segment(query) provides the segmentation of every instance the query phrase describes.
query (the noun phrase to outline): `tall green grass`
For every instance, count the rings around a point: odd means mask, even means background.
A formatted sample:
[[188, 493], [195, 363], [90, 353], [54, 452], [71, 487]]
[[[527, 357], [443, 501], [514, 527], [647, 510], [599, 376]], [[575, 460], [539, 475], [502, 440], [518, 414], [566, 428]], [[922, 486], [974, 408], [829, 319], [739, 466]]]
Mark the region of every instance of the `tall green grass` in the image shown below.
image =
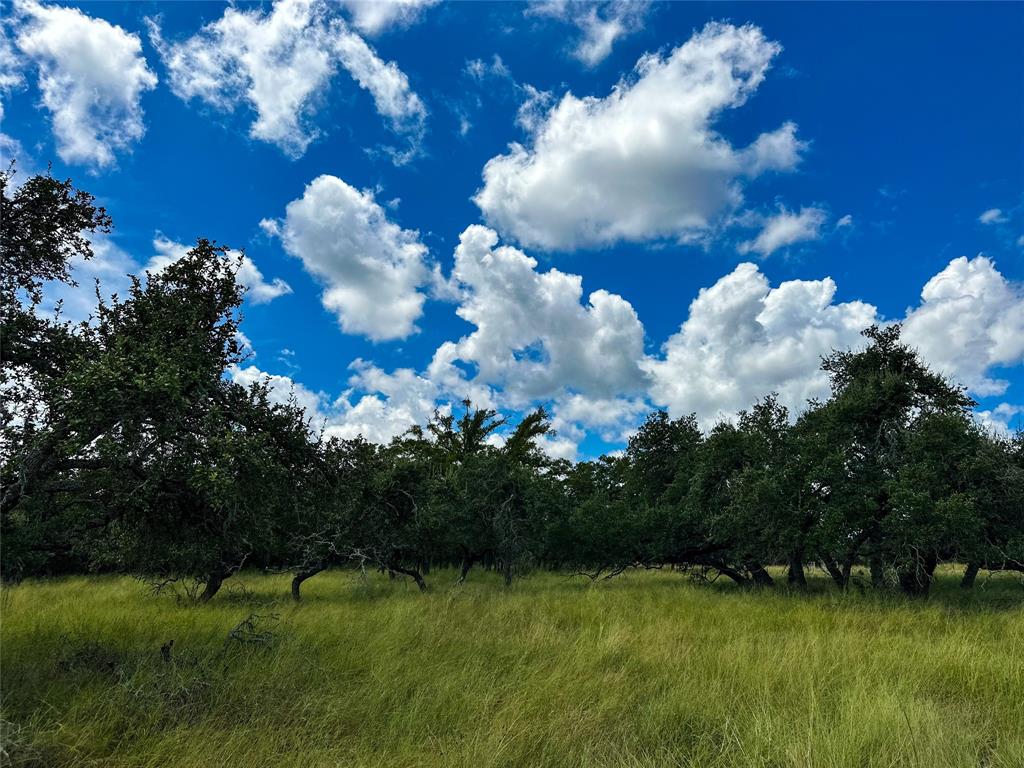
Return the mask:
[[[13, 763], [58, 766], [683, 766], [734, 768], [761, 766], [855, 767], [1024, 766], [1024, 588], [1018, 578], [999, 575], [962, 594], [953, 573], [944, 574], [928, 602], [874, 594], [838, 594], [819, 581], [808, 596], [694, 584], [675, 572], [638, 572], [596, 585], [554, 574], [534, 574], [505, 589], [494, 575], [476, 572], [459, 588], [452, 573], [432, 574], [432, 592], [422, 596], [411, 583], [334, 571], [308, 581], [300, 606], [286, 600], [287, 577], [244, 574], [207, 606], [191, 607], [150, 595], [138, 581], [109, 577], [53, 579], [3, 588], [0, 656], [5, 746]], [[169, 662], [159, 650], [173, 638]], [[265, 617], [239, 626], [251, 613]]]

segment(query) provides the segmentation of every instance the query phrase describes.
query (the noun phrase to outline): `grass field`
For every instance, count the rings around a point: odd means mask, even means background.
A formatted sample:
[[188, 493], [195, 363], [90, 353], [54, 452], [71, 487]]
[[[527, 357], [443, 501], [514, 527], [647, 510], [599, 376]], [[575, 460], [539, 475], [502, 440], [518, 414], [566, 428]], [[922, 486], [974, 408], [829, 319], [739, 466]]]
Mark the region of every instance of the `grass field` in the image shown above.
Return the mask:
[[[2, 712], [5, 744], [13, 764], [56, 766], [676, 766], [968, 767], [1024, 767], [1024, 589], [1018, 576], [981, 577], [974, 592], [963, 594], [949, 570], [927, 602], [909, 602], [895, 596], [838, 594], [819, 581], [808, 595], [744, 592], [725, 585], [699, 585], [671, 572], [635, 572], [595, 585], [553, 574], [534, 574], [505, 589], [494, 575], [476, 572], [463, 587], [452, 587], [454, 573], [431, 574], [432, 592], [422, 595], [409, 583], [336, 571], [307, 581], [301, 606], [286, 600], [287, 577], [244, 574], [206, 607], [186, 607], [125, 577], [70, 578], [5, 587], [2, 598]], [[169, 662], [160, 647], [173, 638]]]

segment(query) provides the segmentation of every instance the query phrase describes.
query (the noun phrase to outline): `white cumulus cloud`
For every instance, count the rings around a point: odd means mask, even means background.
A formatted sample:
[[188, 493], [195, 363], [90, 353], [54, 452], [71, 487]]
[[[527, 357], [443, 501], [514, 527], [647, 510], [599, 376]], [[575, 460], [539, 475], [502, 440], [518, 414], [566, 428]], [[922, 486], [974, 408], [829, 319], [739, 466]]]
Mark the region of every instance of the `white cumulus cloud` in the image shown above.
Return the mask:
[[421, 133], [427, 110], [420, 98], [412, 91], [407, 77], [394, 62], [384, 62], [362, 38], [348, 30], [337, 36], [334, 46], [338, 59], [360, 86], [369, 92], [373, 99], [378, 113], [387, 118], [396, 132]]
[[1001, 209], [997, 208], [993, 208], [985, 211], [979, 216], [978, 221], [983, 224], [989, 225], [990, 224], [1004, 223], [1008, 220]]
[[371, 95], [377, 110], [396, 131], [418, 136], [426, 118], [425, 106], [409, 85], [408, 79], [394, 62], [386, 62], [322, 0], [279, 0], [269, 12], [228, 7], [221, 18], [203, 27], [197, 34], [181, 42], [165, 42], [156, 21], [150, 20], [151, 37], [168, 70], [172, 90], [183, 100], [199, 99], [217, 110], [229, 112], [245, 101], [257, 114], [249, 132], [253, 138], [272, 143], [293, 158], [301, 157], [320, 131], [311, 121], [339, 64]]
[[319, 431], [327, 417], [323, 414], [326, 397], [323, 393], [315, 392], [286, 376], [267, 373], [252, 365], [245, 366], [233, 365], [228, 369], [228, 374], [233, 381], [247, 388], [256, 383], [267, 385], [270, 402], [278, 404], [288, 404], [293, 402], [302, 407], [311, 422], [310, 426], [313, 431]]
[[[797, 243], [818, 240], [821, 236], [821, 229], [828, 217], [824, 210], [814, 207], [804, 207], [798, 212], [793, 212], [783, 208], [776, 214], [766, 219], [759, 234], [752, 240], [741, 243], [738, 249], [741, 253], [754, 252], [766, 257], [778, 250]], [[847, 225], [852, 221], [844, 217]]]
[[576, 393], [558, 399], [554, 406], [553, 426], [561, 433], [568, 431], [573, 433], [578, 426], [596, 431], [604, 442], [625, 442], [634, 431], [640, 421], [651, 409], [643, 397], [625, 397], [595, 398]]
[[[864, 343], [859, 331], [874, 323], [886, 323], [873, 306], [860, 301], [834, 303], [836, 285], [832, 279], [787, 281], [774, 288], [755, 265], [746, 263], [699, 293], [679, 331], [666, 341], [660, 357], [646, 359], [644, 365], [653, 378], [648, 397], [656, 404], [668, 406], [675, 416], [695, 412], [705, 428], [721, 418], [729, 418], [768, 392], [779, 392], [781, 402], [793, 411], [801, 411], [808, 398], [828, 396], [828, 378], [820, 369], [820, 358], [835, 349], [850, 349]], [[1024, 286], [1008, 281], [986, 257], [954, 259], [924, 286], [919, 306], [908, 309], [903, 322], [903, 341], [918, 349], [926, 363], [981, 396], [1003, 394], [1009, 384], [989, 376], [991, 368], [1024, 363]]]
[[[808, 399], [829, 396], [829, 378], [820, 368], [822, 355], [864, 345], [863, 328], [887, 322], [872, 305], [861, 301], [835, 302], [836, 286], [832, 279], [786, 281], [774, 287], [756, 265], [745, 262], [698, 294], [679, 329], [655, 356], [644, 354], [642, 325], [625, 299], [597, 290], [584, 302], [580, 277], [553, 270], [539, 271], [537, 262], [516, 248], [499, 245], [496, 233], [482, 226], [470, 226], [461, 237], [451, 281], [458, 314], [476, 327], [469, 335], [442, 344], [422, 372], [403, 367], [388, 373], [367, 360], [355, 360], [346, 390], [334, 399], [298, 388], [295, 395], [328, 434], [385, 442], [467, 396], [478, 406], [523, 412], [541, 404], [548, 405], [556, 433], [543, 441], [543, 449], [553, 456], [575, 460], [588, 434], [614, 444], [626, 441], [652, 406], [666, 406], [675, 417], [693, 412], [706, 430], [774, 391], [794, 415], [803, 410]], [[1021, 286], [1007, 281], [987, 258], [955, 259], [924, 286], [921, 303], [904, 317], [905, 340], [919, 348], [925, 362], [969, 385], [976, 394], [1001, 393], [1006, 384], [988, 379], [990, 367], [1024, 363], [1024, 300]], [[1004, 435], [1016, 427], [1022, 408], [1003, 403], [975, 414], [980, 423]], [[272, 378], [284, 398], [292, 395], [292, 381], [286, 377]]]
[[[412, 370], [404, 367], [389, 374], [369, 362], [358, 359], [350, 367], [355, 371], [349, 381], [351, 389], [333, 403], [333, 413], [328, 417], [326, 434], [349, 439], [360, 435], [368, 440], [383, 443], [405, 432], [414, 424], [423, 425], [431, 418], [437, 405], [438, 391], [435, 384]], [[359, 396], [354, 395], [358, 392], [364, 392]]]
[[576, 26], [581, 34], [572, 52], [574, 57], [589, 68], [599, 64], [610, 54], [615, 43], [620, 39], [641, 29], [651, 5], [644, 0], [612, 0], [608, 2], [580, 2], [576, 0], [542, 0], [529, 4], [527, 14], [550, 17]]
[[[147, 66], [138, 36], [103, 20], [91, 17], [77, 9], [19, 1], [14, 8], [15, 41], [19, 54], [36, 67], [42, 104], [50, 114], [58, 153], [65, 162], [81, 164], [100, 169], [114, 165], [117, 152], [126, 151], [145, 134], [141, 95], [156, 86], [157, 78]], [[8, 88], [15, 84], [9, 72], [3, 77]]]
[[506, 154], [490, 159], [483, 170], [483, 185], [474, 198], [489, 224], [524, 245], [548, 249], [563, 249], [660, 238], [695, 240], [707, 235], [722, 215], [741, 205], [743, 180], [771, 170], [793, 170], [804, 148], [791, 122], [761, 136], [746, 148], [735, 148], [714, 125], [722, 110], [740, 107], [757, 89], [781, 46], [768, 40], [757, 27], [712, 23], [667, 55], [647, 54], [639, 60], [631, 77], [620, 82], [606, 98], [578, 97], [569, 92], [541, 118], [534, 121], [527, 145], [513, 143]]
[[370, 363], [357, 358], [350, 366], [353, 372], [348, 381], [349, 388], [333, 400], [325, 392], [315, 392], [288, 376], [268, 373], [253, 365], [232, 367], [228, 372], [233, 381], [247, 387], [257, 382], [268, 385], [271, 402], [283, 403], [294, 402], [304, 409], [312, 431], [317, 434], [322, 430], [327, 437], [350, 439], [360, 436], [370, 441], [383, 444], [404, 433], [414, 424], [422, 425], [433, 415], [435, 408], [443, 411], [448, 406], [436, 404], [437, 387], [410, 369], [399, 369], [389, 374]]
[[829, 378], [820, 369], [820, 358], [835, 349], [851, 348], [861, 342], [860, 331], [878, 320], [875, 307], [862, 302], [832, 303], [837, 287], [832, 279], [787, 281], [774, 288], [755, 264], [743, 263], [708, 288], [702, 289], [689, 307], [689, 314], [678, 332], [665, 343], [662, 356], [644, 362], [653, 379], [649, 394], [654, 403], [668, 407], [675, 416], [695, 412], [704, 428], [732, 416], [769, 392], [778, 392], [781, 402], [794, 411], [802, 410], [808, 398], [828, 396]]
[[553, 397], [563, 390], [604, 397], [641, 390], [646, 380], [638, 362], [643, 354], [643, 328], [632, 306], [619, 296], [603, 290], [593, 291], [583, 303], [582, 277], [554, 270], [538, 271], [536, 260], [514, 247], [499, 246], [496, 232], [475, 224], [463, 232], [456, 250], [453, 278], [461, 293], [456, 313], [476, 329], [456, 342], [446, 342], [435, 356], [435, 373], [453, 372], [456, 360], [470, 365], [476, 370], [474, 381], [502, 389], [507, 403], [516, 404]]
[[[459, 339], [442, 343], [423, 372], [404, 367], [389, 373], [366, 361], [356, 360], [348, 390], [331, 403], [321, 397], [318, 413], [330, 434], [384, 441], [429, 418], [434, 410], [469, 397], [476, 406], [522, 411], [543, 403], [553, 403], [557, 433], [543, 444], [552, 455], [573, 457], [588, 428], [616, 441], [634, 428], [644, 412], [643, 328], [633, 308], [623, 298], [599, 289], [584, 299], [581, 277], [554, 270], [540, 271], [535, 260], [516, 248], [499, 246], [497, 234], [476, 224], [462, 233], [447, 291], [458, 315], [475, 327], [473, 331]], [[383, 220], [369, 197], [334, 179], [325, 193], [315, 181], [301, 201], [290, 204], [285, 222], [277, 227], [290, 251], [311, 253], [313, 243], [318, 245], [316, 258], [352, 269], [349, 256], [357, 250], [386, 249], [389, 259], [404, 247], [416, 260], [421, 276], [427, 274], [419, 258], [423, 252], [411, 234]], [[380, 238], [380, 230], [387, 232], [387, 243], [356, 247], [339, 241], [361, 227], [356, 217], [376, 219], [363, 235]], [[325, 231], [297, 239], [294, 230], [305, 228], [312, 220], [331, 223]], [[400, 299], [378, 297], [365, 299], [371, 307], [392, 308], [401, 304]], [[364, 284], [364, 291], [378, 290], [380, 283], [370, 271], [356, 279]], [[321, 244], [338, 245], [339, 251], [318, 250]], [[299, 216], [295, 207], [304, 200], [308, 203]], [[337, 207], [346, 210], [344, 217], [336, 214]]]
[[372, 36], [391, 28], [409, 26], [417, 21], [424, 10], [439, 3], [441, 0], [341, 0], [343, 4], [350, 12], [353, 25], [362, 32]]
[[[24, 76], [22, 70], [22, 64], [10, 38], [8, 34], [7, 25], [0, 23], [0, 98], [5, 98], [9, 92], [21, 88], [24, 84]], [[0, 121], [2, 121], [4, 112], [2, 99], [0, 102]]]
[[414, 322], [421, 316], [426, 295], [420, 290], [432, 279], [426, 262], [427, 248], [420, 241], [417, 232], [403, 229], [389, 220], [371, 192], [357, 190], [339, 178], [323, 174], [306, 187], [302, 197], [287, 204], [284, 221], [264, 221], [264, 229], [281, 237], [285, 250], [302, 261], [306, 271], [318, 278], [324, 286], [322, 305], [336, 315], [344, 333], [365, 335], [376, 341], [405, 338], [418, 330]]
[[982, 427], [988, 431], [1002, 437], [1008, 437], [1024, 429], [1024, 407], [1003, 402], [991, 409], [982, 410], [975, 413], [975, 418]]
[[1010, 366], [1024, 363], [1024, 285], [1007, 281], [988, 257], [980, 256], [972, 259], [960, 257], [953, 260], [923, 287], [920, 306], [909, 311], [904, 322], [904, 340], [916, 347], [930, 364], [965, 385], [973, 392], [982, 396], [1003, 394], [1009, 385], [1006, 381], [989, 377], [989, 369], [994, 366]]

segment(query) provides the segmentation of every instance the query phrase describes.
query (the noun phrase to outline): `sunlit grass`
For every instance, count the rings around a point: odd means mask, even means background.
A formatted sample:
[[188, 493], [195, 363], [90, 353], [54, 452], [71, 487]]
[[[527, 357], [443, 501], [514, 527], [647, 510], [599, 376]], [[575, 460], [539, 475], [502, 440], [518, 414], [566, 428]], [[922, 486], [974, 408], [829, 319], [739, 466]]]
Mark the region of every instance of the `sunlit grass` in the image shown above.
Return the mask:
[[[181, 606], [168, 596], [151, 597], [141, 583], [121, 577], [65, 578], [3, 588], [1, 681], [5, 738], [13, 763], [53, 766], [682, 766], [736, 768], [748, 766], [979, 766], [1024, 767], [1024, 589], [1018, 576], [980, 577], [977, 589], [963, 594], [952, 571], [944, 575], [929, 601], [909, 602], [896, 596], [841, 594], [816, 581], [809, 596], [693, 584], [677, 572], [636, 572], [599, 584], [539, 572], [505, 589], [494, 574], [474, 572], [465, 586], [453, 587], [455, 573], [433, 573], [430, 592], [422, 596], [410, 583], [335, 571], [307, 581], [300, 606], [286, 600], [287, 577], [244, 574], [205, 607]], [[228, 640], [229, 631], [252, 613], [262, 615], [251, 634]], [[160, 646], [174, 639], [170, 662], [163, 661]]]

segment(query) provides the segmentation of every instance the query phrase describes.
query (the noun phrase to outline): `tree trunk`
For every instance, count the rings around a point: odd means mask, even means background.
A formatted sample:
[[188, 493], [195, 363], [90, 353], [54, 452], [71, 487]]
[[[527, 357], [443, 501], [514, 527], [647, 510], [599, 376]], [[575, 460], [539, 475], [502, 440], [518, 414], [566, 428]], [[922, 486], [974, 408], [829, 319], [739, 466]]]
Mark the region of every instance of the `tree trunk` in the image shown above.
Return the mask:
[[710, 567], [713, 567], [732, 580], [739, 586], [746, 586], [748, 583], [748, 579], [740, 572], [724, 564], [714, 564]]
[[887, 493], [883, 491], [877, 497], [878, 510], [875, 522], [868, 529], [867, 533], [868, 555], [868, 562], [872, 588], [880, 589], [885, 587], [885, 571], [881, 548], [883, 538], [880, 521], [888, 516], [888, 504], [889, 498]]
[[840, 568], [837, 562], [829, 558], [824, 560], [824, 565], [836, 584], [840, 589], [845, 591], [848, 581], [847, 576]]
[[850, 544], [843, 562], [841, 566], [841, 571], [838, 567], [834, 573], [831, 566], [826, 564], [832, 574], [834, 579], [841, 589], [845, 591], [848, 589], [851, 582], [851, 575], [853, 566], [864, 543], [869, 539], [870, 535], [869, 531], [862, 531]]
[[756, 586], [763, 587], [770, 587], [774, 586], [774, 580], [764, 567], [758, 563], [753, 561], [746, 563], [746, 567], [751, 574], [751, 579]]
[[298, 571], [294, 576], [291, 585], [291, 595], [294, 601], [300, 601], [301, 597], [300, 591], [302, 583], [306, 580], [326, 569], [325, 565], [317, 565]]
[[977, 576], [981, 565], [975, 562], [970, 562], [966, 567], [960, 586], [965, 589], [969, 589], [973, 588]]
[[412, 577], [417, 585], [421, 592], [427, 592], [427, 585], [421, 574], [418, 570], [395, 565], [391, 565], [388, 569], [393, 578], [395, 573]]
[[504, 563], [504, 583], [506, 587], [510, 586], [512, 582], [513, 578], [513, 565], [511, 559], [510, 559]]
[[470, 556], [467, 556], [463, 558], [460, 569], [460, 575], [457, 581], [457, 584], [462, 584], [465, 582], [466, 578], [474, 563], [474, 558]]
[[933, 578], [933, 574], [937, 564], [937, 556], [933, 553], [924, 556], [916, 555], [908, 567], [899, 572], [899, 583], [902, 590], [906, 595], [914, 597], [919, 596], [927, 598]]
[[230, 572], [216, 572], [209, 575], [205, 584], [204, 589], [199, 598], [199, 602], [205, 604], [220, 590], [224, 580], [230, 576]]
[[872, 587], [881, 589], [885, 586], [884, 567], [880, 553], [872, 553], [869, 562]]
[[799, 550], [790, 554], [787, 578], [787, 582], [792, 586], [803, 588], [807, 586], [802, 554]]
[[849, 557], [844, 563], [842, 569], [842, 583], [844, 590], [849, 587], [853, 564], [854, 564], [854, 557]]

